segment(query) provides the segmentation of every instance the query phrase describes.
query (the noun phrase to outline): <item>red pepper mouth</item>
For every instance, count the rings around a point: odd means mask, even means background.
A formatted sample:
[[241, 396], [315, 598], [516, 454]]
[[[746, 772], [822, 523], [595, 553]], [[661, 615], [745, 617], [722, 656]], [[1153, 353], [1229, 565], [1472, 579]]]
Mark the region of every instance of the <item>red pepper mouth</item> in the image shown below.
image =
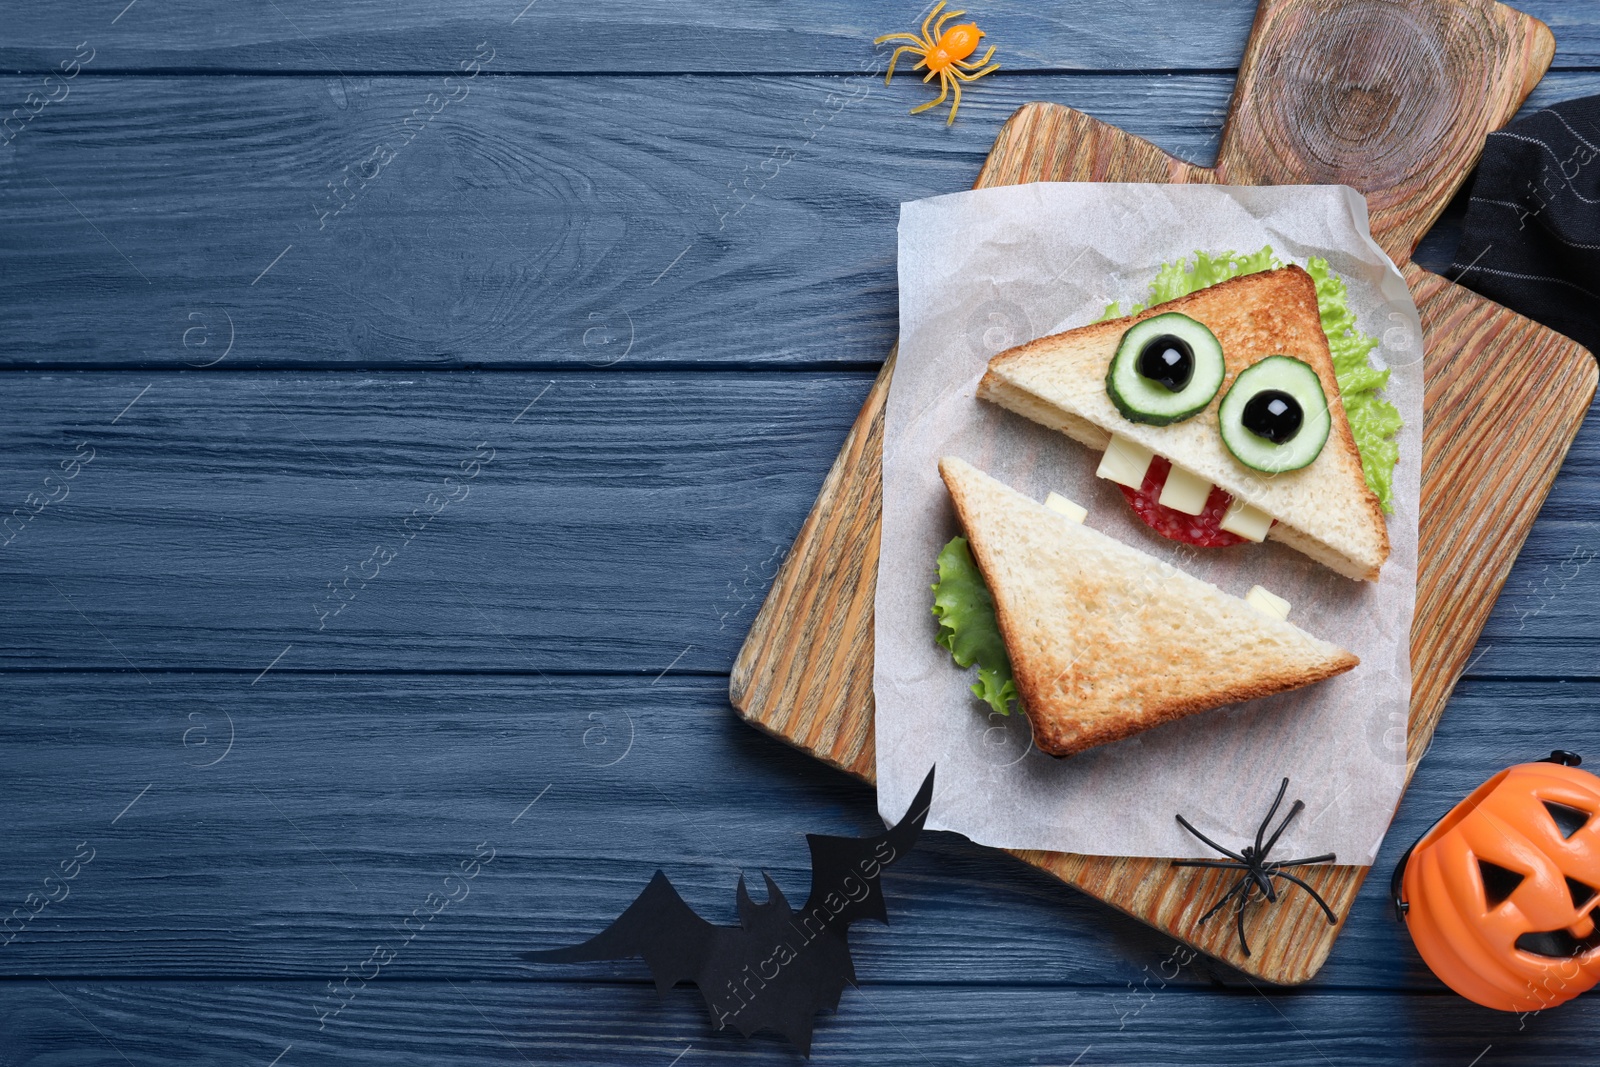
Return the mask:
[[1214, 484], [1200, 515], [1190, 515], [1161, 504], [1159, 499], [1171, 468], [1170, 461], [1159, 455], [1152, 458], [1141, 486], [1135, 489], [1122, 485], [1118, 486], [1134, 511], [1153, 531], [1171, 540], [1200, 547], [1223, 547], [1245, 543], [1247, 539], [1223, 529], [1221, 523], [1233, 499], [1229, 493]]

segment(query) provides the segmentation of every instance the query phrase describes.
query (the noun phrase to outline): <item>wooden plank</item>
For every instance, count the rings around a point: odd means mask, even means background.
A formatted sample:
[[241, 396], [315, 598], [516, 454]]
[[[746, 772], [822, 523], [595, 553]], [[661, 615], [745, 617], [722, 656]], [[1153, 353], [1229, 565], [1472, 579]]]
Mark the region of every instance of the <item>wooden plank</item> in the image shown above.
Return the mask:
[[[622, 0], [590, 6], [547, 1], [523, 10], [523, 4], [468, 0], [443, 8], [417, 0], [389, 4], [319, 5], [300, 0], [240, 9], [224, 22], [194, 0], [134, 9], [111, 26], [115, 12], [81, 3], [15, 14], [0, 52], [0, 67], [47, 70], [87, 36], [99, 50], [93, 65], [107, 69], [304, 70], [352, 75], [410, 70], [451, 71], [484, 40], [497, 49], [492, 69], [540, 74], [583, 72], [852, 72], [888, 59], [870, 41], [885, 32], [915, 29], [932, 4], [875, 5], [856, 0], [814, 0], [802, 6], [770, 7], [715, 0], [664, 8], [647, 0]], [[1086, 0], [1068, 13], [1042, 9], [1023, 0], [990, 0], [975, 14], [1010, 69], [1230, 69], [1236, 66], [1254, 7], [1250, 0], [1226, 0], [1203, 20], [1193, 20], [1158, 0]]]
[[1595, 522], [1541, 522], [1519, 559], [1472, 655], [1470, 674], [1486, 677], [1550, 677], [1591, 678], [1600, 676], [1600, 663], [1593, 662], [1593, 634], [1600, 631], [1600, 575], [1596, 574], [1600, 548]]
[[[1408, 773], [1415, 768], [1595, 392], [1596, 367], [1590, 354], [1569, 340], [1411, 264], [1409, 255], [1475, 163], [1486, 133], [1511, 118], [1547, 66], [1554, 45], [1546, 28], [1498, 4], [1419, 0], [1406, 4], [1271, 0], [1258, 10], [1215, 168], [1199, 168], [1081, 112], [1043, 104], [1024, 107], [1003, 128], [976, 184], [980, 187], [1046, 180], [1351, 184], [1368, 198], [1374, 238], [1397, 262], [1419, 306], [1426, 363], [1425, 429]], [[880, 375], [734, 666], [729, 697], [745, 718], [835, 766], [870, 780], [875, 768], [872, 728], [872, 609], [881, 508], [882, 417], [893, 360]], [[1019, 857], [1192, 945], [1272, 982], [1303, 983], [1318, 971], [1336, 938], [1307, 895], [1256, 921], [1253, 957], [1226, 930], [1196, 927], [1197, 899], [1212, 884], [1153, 859], [1019, 851]], [[1337, 915], [1347, 915], [1368, 868], [1337, 866], [1302, 871]]]
[[[11, 827], [0, 901], [17, 903], [83, 839], [97, 852], [64, 901], [38, 916], [0, 955], [5, 974], [321, 976], [359, 960], [485, 840], [497, 852], [465, 896], [405, 947], [405, 977], [535, 977], [518, 951], [580, 939], [609, 923], [661, 866], [708, 917], [731, 922], [736, 878], [764, 868], [801, 897], [810, 872], [802, 833], [864, 834], [877, 824], [870, 790], [822, 771], [796, 751], [729, 723], [722, 679], [270, 675], [258, 685], [234, 675], [109, 674], [12, 677], [0, 751], [0, 817]], [[986, 955], [973, 978], [1013, 980], [1018, 957], [1037, 958], [1046, 944], [1077, 946], [1048, 967], [1049, 975], [1083, 984], [1140, 978], [1139, 964], [1160, 960], [1171, 947], [1128, 927], [1109, 939], [1092, 903], [1022, 874], [1021, 866], [936, 834], [888, 879], [895, 915], [893, 927], [861, 926], [855, 937], [864, 974], [915, 979], [936, 978], [951, 956]], [[110, 822], [148, 783], [152, 786], [114, 826]]]
[[[42, 669], [187, 667], [258, 672], [293, 643], [279, 669], [607, 670], [655, 674], [663, 669], [726, 672], [868, 386], [866, 375], [590, 372], [414, 374], [12, 373], [0, 391], [0, 520], [67, 491], [24, 526], [14, 517], [0, 548], [0, 668]], [[1475, 669], [1503, 675], [1596, 677], [1591, 635], [1600, 631], [1600, 573], [1592, 511], [1600, 496], [1600, 427], [1585, 430], [1495, 614]], [[375, 545], [397, 546], [406, 517], [461, 469], [482, 441], [496, 452], [489, 466], [361, 590]], [[94, 459], [66, 482], [61, 465], [91, 452]], [[345, 600], [348, 574], [357, 597], [324, 624], [319, 616]]]
[[1508, 677], [1600, 677], [1600, 662], [1592, 658], [1592, 635], [1600, 632], [1600, 529], [1587, 487], [1600, 475], [1600, 425], [1592, 406], [1533, 530], [1507, 580], [1470, 659], [1468, 675]]
[[0, 612], [0, 666], [205, 666], [239, 669], [405, 669], [425, 664], [455, 669], [723, 671], [869, 380], [864, 374], [588, 374], [10, 375], [0, 396], [0, 419], [7, 428], [0, 478], [12, 542], [0, 550], [6, 612]]
[[[22, 1063], [68, 1062], [85, 1067], [140, 1067], [186, 1060], [262, 1064], [369, 1064], [403, 1067], [552, 1064], [668, 1065], [676, 1055], [685, 1067], [717, 1058], [745, 1064], [794, 1064], [800, 1057], [772, 1033], [742, 1040], [735, 1031], [712, 1032], [697, 994], [685, 987], [661, 996], [647, 983], [387, 981], [387, 974], [356, 995], [344, 1013], [318, 1032], [314, 1008], [327, 993], [327, 982], [150, 982], [71, 979], [7, 982], [8, 1052]], [[1128, 989], [1069, 990], [1026, 983], [1004, 988], [967, 987], [948, 981], [933, 985], [887, 986], [868, 984], [846, 991], [837, 1012], [819, 1015], [811, 1063], [919, 1067], [930, 1062], [981, 1067], [997, 1064], [1168, 1064], [1315, 1063], [1341, 1067], [1461, 1067], [1493, 1048], [1493, 1064], [1588, 1063], [1600, 1005], [1592, 996], [1530, 1018], [1484, 1011], [1456, 997], [1362, 993], [1271, 995]]]
[[[340, 109], [320, 78], [103, 78], [84, 81], [22, 129], [10, 151], [0, 270], [16, 281], [0, 309], [1, 365], [200, 367], [281, 366], [638, 366], [659, 363], [877, 364], [895, 334], [894, 230], [899, 202], [969, 185], [998, 123], [1026, 100], [1061, 93], [1183, 151], [1209, 153], [1232, 79], [1214, 76], [1182, 79], [1019, 78], [974, 96], [956, 128], [905, 119], [906, 98], [864, 78], [480, 78], [417, 134], [402, 125], [438, 86], [433, 79], [361, 78]], [[379, 144], [395, 155], [363, 185], [358, 170]]]
[[[1210, 162], [1232, 87], [1231, 76], [1013, 77], [970, 93], [955, 128], [905, 118], [906, 97], [865, 78], [482, 78], [407, 145], [401, 124], [438, 86], [423, 78], [364, 78], [353, 81], [342, 109], [319, 78], [102, 78], [76, 81], [68, 99], [44, 109], [0, 155], [8, 211], [0, 222], [0, 270], [9, 281], [0, 312], [0, 367], [498, 367], [702, 365], [877, 366], [896, 335], [894, 236], [899, 202], [970, 186], [998, 123], [1026, 100], [1059, 100], [1147, 138], [1181, 157]], [[1600, 73], [1549, 78], [1535, 100], [1600, 92]], [[380, 143], [397, 155], [366, 183], [343, 184]], [[15, 94], [32, 83], [0, 79]]]
[[[117, 18], [122, 6], [79, 2], [36, 6], [13, 12], [0, 53], [0, 68], [47, 71], [85, 37], [98, 49], [93, 66], [110, 70], [314, 71], [349, 75], [408, 70], [450, 71], [484, 39], [494, 43], [497, 69], [533, 73], [602, 71], [673, 72], [851, 71], [876, 57], [869, 41], [880, 33], [913, 28], [929, 5], [880, 5], [857, 0], [813, 0], [802, 7], [748, 5], [732, 0], [710, 0], [664, 9], [645, 0], [619, 0], [595, 7], [545, 1], [526, 10], [522, 4], [466, 0], [444, 7], [414, 0], [383, 4], [321, 5], [305, 0], [238, 8], [224, 22], [199, 0], [142, 5]], [[1202, 19], [1160, 0], [1087, 0], [1064, 12], [1016, 0], [990, 0], [973, 11], [1008, 70], [1184, 70], [1236, 68], [1255, 6], [1252, 0], [1211, 0]], [[1557, 68], [1600, 63], [1600, 15], [1589, 5], [1560, 0], [1522, 0], [1518, 8], [1551, 24], [1558, 42]]]
[[[68, 890], [0, 947], [0, 975], [321, 978], [359, 961], [484, 841], [496, 854], [479, 879], [406, 947], [402, 978], [550, 977], [525, 966], [519, 951], [581, 940], [617, 916], [660, 866], [708, 919], [733, 922], [733, 885], [767, 870], [793, 898], [809, 883], [803, 832], [865, 835], [877, 822], [870, 788], [820, 768], [798, 751], [729, 722], [722, 679], [428, 675], [251, 675], [110, 672], [7, 675], [0, 719], [0, 819], [8, 828], [0, 885], [0, 918], [45, 887], [42, 880], [86, 842], [94, 857]], [[1041, 983], [1084, 987], [1140, 985], [1174, 949], [1173, 941], [1005, 855], [948, 834], [931, 834], [886, 879], [893, 925], [857, 927], [852, 937], [862, 975], [871, 982]], [[1317, 989], [1438, 990], [1396, 923], [1383, 893], [1395, 858], [1443, 812], [1498, 768], [1561, 748], [1600, 754], [1599, 683], [1464, 683], [1325, 970]], [[1235, 970], [1200, 959], [1163, 979], [1171, 985], [1250, 987]], [[637, 968], [622, 964], [585, 973], [630, 976]]]

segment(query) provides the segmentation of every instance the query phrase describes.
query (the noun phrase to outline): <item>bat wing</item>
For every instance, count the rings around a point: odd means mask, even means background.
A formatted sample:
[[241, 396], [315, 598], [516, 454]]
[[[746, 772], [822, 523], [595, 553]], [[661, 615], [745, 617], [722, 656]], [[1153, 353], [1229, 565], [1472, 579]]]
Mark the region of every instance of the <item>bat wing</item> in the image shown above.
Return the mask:
[[535, 962], [560, 963], [644, 958], [662, 994], [683, 980], [699, 981], [720, 930], [700, 917], [684, 901], [660, 869], [636, 899], [608, 928], [582, 944], [558, 949], [524, 953], [523, 957]]
[[871, 919], [887, 924], [887, 911], [879, 880], [881, 870], [910, 851], [925, 824], [933, 793], [935, 770], [931, 768], [905, 815], [894, 827], [879, 835], [867, 838], [850, 838], [807, 834], [812, 858], [812, 890], [801, 915], [825, 922], [843, 934], [851, 922]]
[[934, 772], [931, 768], [905, 816], [893, 828], [871, 838], [807, 835], [813, 863], [811, 893], [802, 911], [793, 913], [775, 883], [767, 877], [768, 901], [759, 906], [750, 898], [742, 878], [736, 895], [741, 926], [727, 929], [705, 921], [690, 908], [659, 869], [635, 901], [605, 930], [580, 945], [523, 954], [530, 961], [556, 963], [644, 958], [661, 993], [684, 980], [697, 984], [718, 1030], [730, 1023], [747, 1036], [767, 1026], [786, 1036], [809, 1057], [815, 1014], [823, 1008], [836, 1008], [845, 985], [856, 982], [847, 937], [850, 923], [869, 918], [887, 923], [887, 912], [879, 880], [881, 871], [911, 850], [925, 823], [933, 794]]

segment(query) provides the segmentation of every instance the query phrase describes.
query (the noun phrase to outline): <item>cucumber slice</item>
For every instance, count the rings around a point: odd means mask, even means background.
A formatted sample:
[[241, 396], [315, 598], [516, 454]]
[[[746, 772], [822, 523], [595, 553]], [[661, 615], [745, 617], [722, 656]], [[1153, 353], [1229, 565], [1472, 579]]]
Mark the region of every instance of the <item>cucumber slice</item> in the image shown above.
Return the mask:
[[1206, 325], [1181, 313], [1169, 312], [1137, 322], [1124, 333], [1108, 370], [1106, 380], [1107, 392], [1119, 411], [1131, 421], [1155, 425], [1166, 425], [1187, 419], [1204, 410], [1219, 390], [1226, 372], [1221, 345]]
[[1271, 355], [1240, 372], [1219, 405], [1218, 415], [1223, 443], [1243, 465], [1264, 473], [1279, 473], [1304, 468], [1316, 459], [1326, 443], [1332, 421], [1322, 384], [1313, 367], [1298, 359], [1283, 355]]

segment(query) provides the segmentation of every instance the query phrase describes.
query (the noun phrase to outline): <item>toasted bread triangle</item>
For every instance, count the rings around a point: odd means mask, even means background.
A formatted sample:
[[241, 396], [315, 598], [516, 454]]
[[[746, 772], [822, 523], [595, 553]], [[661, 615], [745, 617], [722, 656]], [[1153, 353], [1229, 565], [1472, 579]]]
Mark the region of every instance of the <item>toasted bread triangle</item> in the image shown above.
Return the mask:
[[991, 593], [1021, 702], [1030, 720], [1036, 746], [1054, 756], [1066, 756], [1131, 735], [1188, 714], [1298, 688], [1349, 670], [1359, 663], [1355, 655], [1256, 610], [1246, 602], [1101, 533], [1059, 515], [957, 458], [944, 458], [939, 468]]
[[[1105, 449], [1113, 433], [1141, 444], [1277, 519], [1269, 536], [1351, 578], [1374, 580], [1391, 549], [1380, 503], [1366, 484], [1339, 391], [1317, 304], [1314, 280], [1298, 265], [1236, 278], [1132, 315], [1050, 335], [994, 356], [977, 395], [1064, 433], [1094, 449]], [[1136, 321], [1173, 310], [1205, 323], [1221, 343], [1228, 372], [1216, 399], [1201, 413], [1182, 422], [1158, 427], [1123, 418], [1106, 393], [1106, 373], [1121, 336]], [[1316, 461], [1297, 471], [1268, 475], [1246, 468], [1224, 447], [1217, 415], [1219, 401], [1240, 371], [1272, 354], [1292, 355], [1315, 368], [1329, 403], [1333, 429]]]

